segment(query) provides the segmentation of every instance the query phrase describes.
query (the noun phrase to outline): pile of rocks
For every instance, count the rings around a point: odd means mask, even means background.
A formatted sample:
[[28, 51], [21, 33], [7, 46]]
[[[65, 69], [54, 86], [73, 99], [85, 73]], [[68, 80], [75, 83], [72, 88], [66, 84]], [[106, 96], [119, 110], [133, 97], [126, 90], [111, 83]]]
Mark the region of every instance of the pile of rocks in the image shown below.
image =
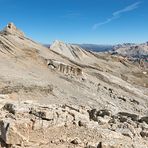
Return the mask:
[[[1, 133], [0, 137], [5, 146], [14, 147], [12, 146], [23, 147], [41, 147], [40, 143], [42, 142], [43, 148], [46, 145], [50, 146], [55, 147], [59, 145], [65, 145], [63, 146], [71, 145], [71, 147], [104, 148], [112, 148], [110, 147], [119, 148], [130, 147], [133, 145], [134, 148], [146, 148], [148, 145], [148, 116], [142, 117], [137, 115], [124, 112], [120, 112], [115, 115], [109, 110], [102, 110], [92, 109], [89, 107], [82, 106], [64, 105], [44, 105], [34, 104], [26, 102], [18, 103], [7, 103], [1, 108], [0, 119], [0, 129]], [[65, 136], [65, 138], [61, 139], [60, 134], [54, 140], [49, 140], [54, 134], [58, 134], [62, 130], [62, 136]], [[76, 132], [78, 137], [72, 137]], [[50, 130], [54, 130], [54, 133], [50, 133]], [[113, 141], [107, 141], [107, 139], [111, 139], [111, 137]], [[72, 132], [75, 128], [75, 133], [73, 134]], [[65, 132], [69, 132], [69, 137]], [[136, 139], [138, 139], [138, 144], [137, 146]], [[124, 141], [126, 140], [130, 141], [127, 143]], [[84, 135], [80, 132], [84, 132], [85, 137]], [[91, 139], [89, 133], [91, 133]], [[72, 134], [70, 139], [70, 134]]]

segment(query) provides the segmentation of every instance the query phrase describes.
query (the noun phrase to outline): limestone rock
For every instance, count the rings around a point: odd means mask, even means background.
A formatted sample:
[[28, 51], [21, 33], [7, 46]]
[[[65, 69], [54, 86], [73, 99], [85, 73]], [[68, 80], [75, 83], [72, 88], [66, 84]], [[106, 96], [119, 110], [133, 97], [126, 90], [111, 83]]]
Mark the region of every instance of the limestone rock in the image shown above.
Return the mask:
[[118, 129], [117, 127], [116, 132], [119, 132], [125, 136], [127, 136], [131, 138], [133, 138], [133, 134], [127, 126], [127, 128], [121, 127], [119, 128]]
[[97, 118], [97, 122], [101, 125], [108, 124], [108, 123], [110, 119], [111, 118], [103, 118], [98, 116]]
[[[129, 142], [127, 148], [130, 148], [132, 141], [138, 137], [142, 141], [148, 137], [147, 131], [147, 123], [138, 121], [131, 120], [131, 122], [134, 122], [139, 125], [139, 129], [132, 123], [122, 122], [117, 118], [119, 114], [111, 116], [109, 111], [105, 109], [103, 114], [102, 110], [98, 111], [94, 109], [87, 108], [79, 106], [69, 105], [42, 105], [22, 102], [18, 105], [17, 103], [6, 103], [3, 108], [1, 113], [5, 115], [1, 117], [0, 125], [1, 137], [6, 144], [13, 145], [18, 145], [23, 146], [29, 144], [32, 140], [37, 143], [43, 142], [46, 146], [49, 137], [49, 139], [56, 134], [62, 133], [61, 137], [57, 136], [56, 139], [49, 141], [58, 141], [56, 142], [51, 142], [51, 144], [59, 145], [68, 143], [72, 145], [72, 144], [78, 147], [83, 147], [88, 146], [88, 142], [84, 138], [91, 138], [91, 140], [95, 139], [95, 140], [99, 139], [106, 140], [110, 139], [111, 143], [105, 142], [103, 141], [97, 146], [96, 140], [89, 145], [95, 145], [95, 147], [111, 148], [113, 147], [120, 148], [120, 144], [125, 144], [124, 140], [126, 141], [128, 138]], [[63, 136], [65, 131], [69, 132], [69, 136], [73, 136], [69, 140]], [[116, 120], [115, 122], [111, 122], [111, 120]], [[59, 133], [56, 131], [59, 127]], [[73, 138], [74, 134], [77, 138]], [[116, 139], [112, 141], [110, 138]], [[100, 136], [96, 139], [95, 136]], [[59, 138], [64, 140], [60, 141]], [[21, 110], [18, 109], [20, 106]], [[77, 129], [78, 133], [75, 131]], [[119, 141], [122, 139], [124, 141]], [[53, 147], [52, 145], [48, 147]], [[146, 125], [142, 125], [145, 123]], [[51, 129], [51, 133], [49, 132]], [[75, 132], [72, 134], [71, 132]], [[91, 134], [89, 133], [91, 130]], [[81, 135], [81, 131], [83, 134]], [[30, 145], [33, 146], [33, 144]]]
[[6, 144], [18, 145], [18, 144], [22, 145], [22, 143], [26, 141], [26, 143], [29, 139], [30, 122], [26, 120], [17, 122], [15, 120], [9, 119], [4, 119], [6, 120], [1, 120], [0, 123], [1, 137]]
[[52, 45], [51, 44], [50, 49], [66, 57], [67, 58], [71, 59], [72, 60], [81, 60], [83, 58], [87, 57], [87, 53], [88, 55], [87, 51], [86, 51], [80, 47], [76, 45], [67, 44], [61, 41], [55, 40], [57, 41], [54, 41]]
[[57, 70], [61, 72], [62, 73], [75, 76], [83, 76], [83, 73], [81, 68], [66, 64], [62, 62], [51, 59], [48, 59], [47, 62], [47, 64], [49, 68]]
[[30, 107], [23, 104], [19, 105], [21, 104], [15, 103], [6, 103], [3, 107], [3, 109], [8, 111], [10, 113], [15, 114], [28, 113], [30, 112]]
[[4, 33], [18, 36], [18, 37], [22, 37], [23, 38], [24, 37], [24, 33], [18, 29], [16, 27], [13, 23], [9, 23], [3, 31]]
[[119, 145], [121, 144], [113, 144], [103, 143], [99, 145], [98, 144], [97, 148], [123, 148]]
[[81, 144], [81, 140], [79, 138], [75, 138], [75, 139], [71, 141], [71, 143], [76, 145]]
[[148, 137], [148, 130], [144, 129], [146, 130], [142, 130], [140, 133], [141, 136], [144, 137]]
[[148, 125], [148, 116], [144, 116], [146, 117], [143, 117], [139, 120], [142, 122], [146, 122]]
[[125, 112], [119, 112], [118, 115], [121, 116], [129, 117], [130, 118], [134, 121], [138, 121], [139, 120], [139, 116], [138, 115]]
[[16, 106], [14, 104], [10, 103], [6, 103], [3, 108], [3, 109], [8, 111], [9, 112], [13, 114], [15, 114], [15, 110]]
[[39, 130], [44, 130], [48, 128], [52, 125], [52, 123], [46, 120], [36, 119], [31, 119], [32, 124], [32, 128], [31, 126], [32, 130], [36, 130], [34, 131]]
[[111, 116], [111, 111], [107, 110], [101, 110], [97, 111], [96, 109], [91, 109], [93, 110], [88, 110], [89, 115], [91, 120], [98, 121], [97, 117], [100, 116], [100, 117]]

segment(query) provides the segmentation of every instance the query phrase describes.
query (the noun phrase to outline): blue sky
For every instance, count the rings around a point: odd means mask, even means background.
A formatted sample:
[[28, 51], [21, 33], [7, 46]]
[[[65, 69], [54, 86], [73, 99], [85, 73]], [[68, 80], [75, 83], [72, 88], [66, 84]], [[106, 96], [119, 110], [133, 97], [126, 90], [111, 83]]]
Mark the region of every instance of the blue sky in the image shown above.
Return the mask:
[[51, 43], [56, 39], [72, 43], [84, 43], [107, 44], [114, 44], [128, 42], [132, 42], [139, 43], [148, 41], [148, 0], [0, 0], [0, 30], [9, 22], [13, 22], [19, 28], [25, 32], [26, 36], [31, 38], [38, 42], [45, 43]]

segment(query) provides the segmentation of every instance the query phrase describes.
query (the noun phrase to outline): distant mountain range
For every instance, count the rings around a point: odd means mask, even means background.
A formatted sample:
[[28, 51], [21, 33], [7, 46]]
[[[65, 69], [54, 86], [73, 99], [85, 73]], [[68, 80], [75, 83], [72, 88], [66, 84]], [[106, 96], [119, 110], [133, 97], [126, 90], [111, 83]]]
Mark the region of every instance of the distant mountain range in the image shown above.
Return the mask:
[[144, 57], [148, 57], [148, 42], [141, 44], [132, 44], [134, 43], [130, 44], [132, 43], [120, 44], [113, 47], [112, 53], [117, 54], [123, 55], [124, 56], [139, 57], [139, 58]]
[[[107, 45], [103, 44], [105, 45], [101, 44], [100, 45], [98, 44], [73, 44], [71, 45], [76, 45], [84, 49], [97, 52], [103, 52], [107, 51], [112, 50], [114, 46], [112, 45]], [[44, 46], [48, 47], [52, 46], [49, 44], [44, 44]]]
[[79, 46], [87, 50], [89, 50], [97, 52], [103, 52], [107, 51], [112, 50], [113, 46], [114, 45], [106, 45], [92, 44], [76, 44]]
[[[148, 56], [148, 42], [140, 44], [131, 43], [127, 43], [114, 45], [105, 45], [101, 44], [103, 45], [95, 44], [70, 44], [68, 45], [74, 46], [78, 46], [86, 50], [97, 52], [109, 52], [113, 54], [119, 54], [124, 56], [139, 57], [143, 57]], [[50, 45], [45, 45], [46, 47], [50, 47]]]

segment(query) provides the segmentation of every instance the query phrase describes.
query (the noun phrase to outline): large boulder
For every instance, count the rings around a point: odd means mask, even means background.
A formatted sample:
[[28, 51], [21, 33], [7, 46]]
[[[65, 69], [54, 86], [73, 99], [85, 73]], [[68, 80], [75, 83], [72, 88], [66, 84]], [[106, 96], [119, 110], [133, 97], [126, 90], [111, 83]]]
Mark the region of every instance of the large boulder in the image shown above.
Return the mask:
[[30, 120], [26, 120], [24, 119], [19, 121], [17, 120], [18, 121], [11, 119], [4, 119], [0, 121], [0, 129], [1, 133], [0, 137], [6, 144], [17, 145], [22, 145], [23, 142], [28, 142], [29, 140], [29, 133], [31, 129], [31, 124]]
[[139, 120], [139, 116], [138, 115], [125, 112], [119, 112], [118, 115], [120, 117], [126, 117], [130, 118], [134, 121], [138, 121]]
[[90, 119], [91, 120], [98, 121], [98, 116], [105, 118], [103, 117], [107, 116], [110, 117], [112, 115], [111, 111], [107, 110], [108, 109], [102, 110], [98, 110], [97, 112], [97, 109], [91, 109], [93, 110], [88, 110], [89, 115]]
[[7, 103], [3, 106], [3, 110], [5, 110], [9, 112], [10, 113], [15, 114], [28, 113], [30, 112], [30, 108], [28, 104], [28, 106], [24, 104], [14, 103]]

